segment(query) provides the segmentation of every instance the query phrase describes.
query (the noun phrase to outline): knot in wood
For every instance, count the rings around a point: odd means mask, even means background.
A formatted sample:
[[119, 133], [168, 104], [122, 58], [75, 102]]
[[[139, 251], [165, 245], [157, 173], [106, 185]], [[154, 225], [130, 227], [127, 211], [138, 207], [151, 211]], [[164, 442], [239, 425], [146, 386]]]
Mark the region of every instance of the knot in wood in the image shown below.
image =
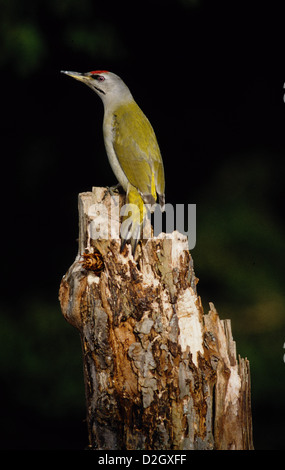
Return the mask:
[[82, 265], [85, 270], [94, 272], [98, 277], [104, 269], [104, 263], [103, 258], [101, 254], [97, 249], [94, 253], [83, 253], [83, 261], [81, 261]]

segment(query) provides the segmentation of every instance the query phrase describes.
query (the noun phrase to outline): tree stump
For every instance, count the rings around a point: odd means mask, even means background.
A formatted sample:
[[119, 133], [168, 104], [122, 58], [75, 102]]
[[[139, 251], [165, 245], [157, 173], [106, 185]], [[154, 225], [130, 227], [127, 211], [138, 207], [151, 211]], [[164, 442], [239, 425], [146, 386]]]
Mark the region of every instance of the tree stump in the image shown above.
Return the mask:
[[[236, 346], [232, 336], [230, 320], [221, 320], [211, 302], [209, 314], [204, 314], [200, 298], [197, 294], [196, 279], [186, 237], [176, 231], [142, 241], [138, 246], [135, 260], [128, 244], [120, 254], [121, 241], [113, 229], [119, 225], [119, 211], [114, 211], [113, 197], [103, 188], [93, 188], [93, 192], [79, 193], [79, 249], [76, 259], [62, 280], [59, 295], [63, 314], [67, 321], [79, 330], [82, 343], [89, 441], [89, 448], [101, 450], [125, 450], [253, 449], [249, 361], [236, 356]], [[124, 196], [116, 196], [118, 210], [124, 202]], [[95, 236], [99, 229], [101, 237]]]

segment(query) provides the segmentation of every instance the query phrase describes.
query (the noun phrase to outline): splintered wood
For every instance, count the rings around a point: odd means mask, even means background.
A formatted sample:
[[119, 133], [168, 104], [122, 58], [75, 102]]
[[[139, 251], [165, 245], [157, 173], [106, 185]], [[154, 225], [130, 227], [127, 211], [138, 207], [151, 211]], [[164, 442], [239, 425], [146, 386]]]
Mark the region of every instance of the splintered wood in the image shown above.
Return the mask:
[[[82, 343], [89, 440], [89, 448], [104, 450], [126, 449], [130, 450], [253, 449], [252, 434], [249, 363], [247, 359], [237, 358], [229, 320], [221, 320], [212, 303], [208, 314], [204, 314], [196, 288], [196, 279], [186, 237], [175, 231], [171, 234], [161, 234], [143, 241], [138, 246], [135, 260], [128, 244], [120, 254], [121, 243], [113, 227], [119, 223], [118, 211], [112, 213], [112, 196], [103, 188], [93, 188], [93, 192], [79, 194], [79, 250], [76, 259], [62, 280], [60, 288], [60, 299], [62, 311], [67, 321], [79, 330]], [[124, 196], [116, 197], [120, 208], [124, 201]], [[99, 263], [101, 269], [89, 269], [95, 262]], [[85, 256], [96, 254], [94, 261]], [[96, 237], [99, 228], [104, 237]]]

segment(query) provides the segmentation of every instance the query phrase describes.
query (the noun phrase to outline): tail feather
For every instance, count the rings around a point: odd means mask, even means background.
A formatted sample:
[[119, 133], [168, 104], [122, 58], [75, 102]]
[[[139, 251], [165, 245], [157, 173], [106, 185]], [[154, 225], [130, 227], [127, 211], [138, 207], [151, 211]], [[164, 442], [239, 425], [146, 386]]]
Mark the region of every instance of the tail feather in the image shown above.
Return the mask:
[[[121, 243], [121, 251], [123, 250], [127, 242], [131, 243], [133, 257], [135, 254], [136, 248], [138, 243], [141, 238], [142, 229], [147, 218], [147, 210], [145, 205], [148, 201], [152, 204], [155, 199], [153, 195], [147, 195], [142, 197], [136, 188], [130, 184], [127, 190], [126, 202], [122, 215], [123, 217], [120, 232], [122, 242]], [[165, 201], [164, 193], [163, 195], [158, 194], [161, 210], [164, 211]]]
[[163, 194], [158, 194], [159, 202], [161, 209], [162, 212], [166, 211], [165, 210], [165, 195]]
[[126, 204], [124, 207], [123, 218], [120, 231], [121, 239], [122, 239], [121, 250], [122, 251], [127, 242], [130, 241], [132, 248], [132, 252], [133, 256], [134, 256], [138, 242], [141, 237], [141, 233], [146, 211], [142, 197], [134, 186], [130, 185], [127, 192]]
[[134, 256], [136, 249], [138, 243], [141, 237], [142, 224], [139, 223], [134, 220], [132, 220], [130, 224], [129, 221], [130, 217], [124, 220], [123, 221], [121, 225], [121, 246], [120, 251], [122, 252], [127, 242], [130, 241], [133, 256]]

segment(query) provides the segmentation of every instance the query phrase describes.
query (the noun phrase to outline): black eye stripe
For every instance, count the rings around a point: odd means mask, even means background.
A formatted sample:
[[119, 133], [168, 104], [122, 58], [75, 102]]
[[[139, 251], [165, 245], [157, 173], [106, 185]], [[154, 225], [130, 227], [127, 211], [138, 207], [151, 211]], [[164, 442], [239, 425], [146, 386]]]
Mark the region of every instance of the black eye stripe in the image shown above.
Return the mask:
[[103, 77], [99, 75], [91, 75], [91, 78], [99, 81], [104, 81], [104, 77]]

